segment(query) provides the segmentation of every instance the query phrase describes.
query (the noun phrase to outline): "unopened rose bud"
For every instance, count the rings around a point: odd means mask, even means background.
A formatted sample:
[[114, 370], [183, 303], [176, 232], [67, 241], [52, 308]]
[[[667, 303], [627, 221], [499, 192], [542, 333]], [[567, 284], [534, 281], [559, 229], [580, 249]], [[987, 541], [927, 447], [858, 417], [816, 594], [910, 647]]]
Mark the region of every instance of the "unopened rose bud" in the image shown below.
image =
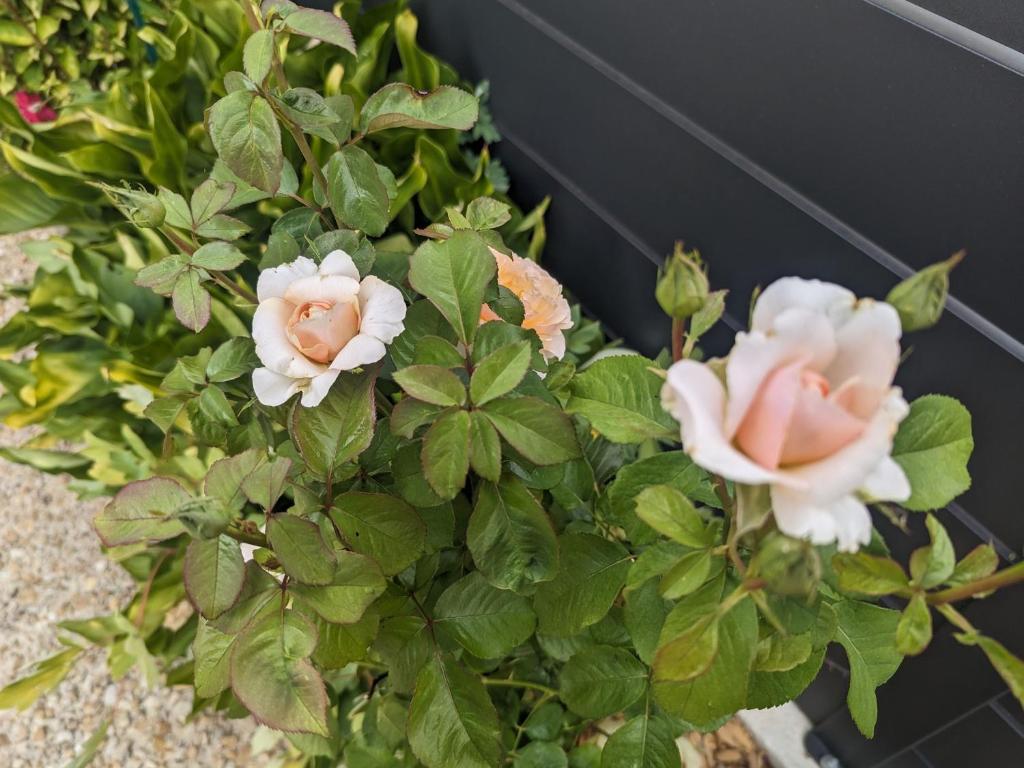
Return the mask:
[[762, 580], [769, 591], [778, 595], [803, 596], [811, 594], [816, 588], [821, 576], [821, 563], [818, 554], [810, 543], [785, 536], [779, 533], [772, 533], [763, 540], [751, 561], [748, 576]]
[[907, 332], [921, 330], [932, 326], [938, 322], [947, 300], [949, 284], [949, 273], [965, 256], [965, 251], [959, 251], [947, 260], [932, 265], [916, 273], [894, 287], [885, 300], [894, 307], [899, 314], [903, 331]]
[[677, 243], [674, 252], [659, 271], [658, 281], [656, 289], [656, 298], [663, 311], [674, 319], [684, 319], [692, 315], [702, 307], [709, 293], [709, 282], [701, 264], [700, 256], [698, 251], [684, 252], [682, 243]]
[[143, 189], [134, 189], [128, 186], [120, 187], [104, 184], [97, 184], [113, 203], [126, 218], [140, 228], [158, 228], [163, 225], [166, 215], [166, 208], [157, 196]]

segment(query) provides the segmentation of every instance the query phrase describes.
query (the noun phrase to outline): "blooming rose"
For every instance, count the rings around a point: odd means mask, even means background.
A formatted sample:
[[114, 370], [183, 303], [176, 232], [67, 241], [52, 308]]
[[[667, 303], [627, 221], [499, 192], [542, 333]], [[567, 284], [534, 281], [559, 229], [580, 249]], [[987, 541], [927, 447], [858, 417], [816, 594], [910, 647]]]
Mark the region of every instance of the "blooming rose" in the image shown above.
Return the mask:
[[[506, 255], [491, 247], [498, 269], [498, 283], [513, 293], [524, 306], [523, 328], [535, 330], [542, 343], [542, 353], [546, 360], [561, 359], [567, 350], [563, 331], [572, 327], [571, 310], [567, 300], [563, 297], [561, 284], [534, 261], [514, 255]], [[487, 322], [500, 318], [485, 304], [481, 311], [481, 322]]]
[[871, 519], [863, 500], [907, 500], [911, 486], [899, 465], [890, 457], [893, 437], [908, 408], [899, 388], [891, 386], [900, 357], [901, 324], [895, 308], [885, 303], [857, 298], [843, 287], [814, 280], [784, 278], [767, 287], [754, 306], [751, 332], [738, 334], [721, 378], [710, 365], [684, 360], [670, 367], [662, 393], [662, 403], [681, 423], [684, 449], [699, 466], [742, 484], [768, 484], [777, 526], [784, 533], [820, 544], [837, 541], [840, 550], [853, 551], [870, 540]]
[[385, 346], [403, 331], [407, 305], [398, 289], [370, 275], [360, 282], [357, 268], [347, 253], [337, 250], [328, 254], [320, 265], [305, 257], [261, 272], [257, 286], [258, 305], [253, 320], [253, 335], [257, 355], [266, 367], [253, 371], [254, 390], [260, 402], [272, 406], [282, 404], [297, 392], [302, 392], [302, 406], [315, 406], [321, 402], [340, 373], [380, 360], [385, 355]]
[[23, 119], [30, 124], [56, 121], [59, 115], [50, 107], [46, 105], [41, 96], [23, 91], [18, 91], [14, 95], [17, 108]]

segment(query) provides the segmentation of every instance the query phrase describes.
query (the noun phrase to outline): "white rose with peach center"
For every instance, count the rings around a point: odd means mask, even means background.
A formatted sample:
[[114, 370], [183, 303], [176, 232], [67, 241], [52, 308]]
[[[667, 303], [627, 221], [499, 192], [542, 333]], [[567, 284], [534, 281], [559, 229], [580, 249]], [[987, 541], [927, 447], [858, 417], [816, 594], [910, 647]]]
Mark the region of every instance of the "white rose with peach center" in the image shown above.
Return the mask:
[[845, 288], [815, 280], [784, 278], [769, 286], [756, 301], [749, 333], [739, 333], [719, 376], [711, 366], [686, 359], [669, 368], [661, 402], [681, 424], [683, 447], [697, 465], [738, 483], [769, 486], [775, 522], [783, 533], [819, 544], [836, 541], [840, 550], [853, 551], [870, 540], [872, 523], [865, 502], [875, 500], [903, 501], [910, 497], [910, 486], [900, 466], [890, 457], [893, 437], [908, 408], [899, 388], [892, 386], [900, 356], [901, 325], [896, 309], [886, 303], [857, 298]]
[[261, 272], [257, 286], [258, 305], [253, 320], [253, 336], [257, 355], [264, 366], [253, 371], [254, 390], [260, 402], [272, 406], [280, 405], [297, 393], [301, 393], [301, 405], [309, 407], [318, 406], [342, 371], [349, 371], [378, 361], [385, 355], [387, 346], [403, 331], [406, 308], [404, 297], [398, 289], [374, 276], [368, 276], [360, 280], [357, 268], [348, 253], [338, 250], [328, 254], [319, 265], [306, 257]]

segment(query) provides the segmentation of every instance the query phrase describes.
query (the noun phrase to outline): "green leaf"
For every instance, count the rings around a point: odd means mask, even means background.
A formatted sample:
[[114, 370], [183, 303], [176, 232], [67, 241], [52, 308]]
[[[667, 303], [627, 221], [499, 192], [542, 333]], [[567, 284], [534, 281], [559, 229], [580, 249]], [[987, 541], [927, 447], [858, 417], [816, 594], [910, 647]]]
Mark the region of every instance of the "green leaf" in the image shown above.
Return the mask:
[[394, 379], [409, 395], [424, 402], [441, 406], [462, 406], [466, 401], [466, 389], [462, 382], [452, 371], [437, 365], [414, 365], [395, 372]]
[[896, 648], [902, 655], [917, 655], [924, 651], [932, 639], [932, 620], [931, 613], [923, 593], [917, 593], [911, 599], [901, 615], [896, 630]]
[[275, 41], [273, 31], [266, 29], [254, 31], [245, 42], [243, 53], [243, 66], [246, 74], [255, 84], [262, 84], [270, 72], [273, 61]]
[[501, 474], [501, 448], [500, 439], [495, 429], [489, 420], [481, 413], [477, 411], [471, 412], [470, 435], [470, 448], [469, 459], [472, 469], [481, 477], [492, 482], [498, 482]]
[[481, 361], [474, 371], [470, 383], [470, 395], [474, 404], [480, 406], [511, 391], [520, 383], [528, 370], [532, 351], [529, 343], [524, 341], [497, 349]]
[[462, 647], [478, 658], [493, 659], [505, 657], [533, 634], [536, 618], [529, 600], [511, 591], [498, 589], [490, 585], [479, 571], [474, 571], [447, 588], [435, 604], [434, 617], [437, 626], [452, 636]]
[[67, 676], [83, 649], [77, 646], [71, 646], [35, 664], [32, 672], [0, 689], [0, 709], [16, 709], [23, 711], [32, 705], [39, 697], [53, 689]]
[[801, 694], [818, 675], [825, 657], [825, 648], [813, 649], [807, 659], [792, 669], [782, 672], [763, 672], [755, 669], [750, 676], [747, 702], [744, 706], [749, 709], [758, 709], [776, 707], [791, 701]]
[[713, 539], [701, 516], [689, 499], [678, 490], [668, 485], [655, 485], [644, 489], [636, 498], [636, 514], [646, 523], [655, 530], [679, 543], [696, 548], [704, 548], [713, 544]]
[[605, 745], [601, 759], [601, 768], [682, 768], [679, 748], [676, 744], [673, 726], [667, 718], [659, 715], [652, 716], [640, 715], [630, 720], [613, 733]]
[[106, 738], [108, 729], [110, 724], [110, 719], [108, 718], [102, 721], [100, 725], [90, 736], [82, 746], [80, 750], [77, 750], [75, 758], [65, 765], [64, 768], [85, 768], [92, 762]]
[[513, 763], [513, 768], [568, 768], [568, 758], [559, 744], [553, 742], [537, 741], [532, 741], [523, 748], [519, 750]]
[[909, 587], [908, 579], [901, 566], [890, 558], [870, 555], [865, 552], [839, 553], [832, 558], [832, 566], [838, 575], [839, 588], [845, 591], [877, 596], [894, 594]]
[[467, 545], [477, 567], [489, 582], [498, 589], [519, 590], [530, 584], [547, 581], [554, 577], [558, 567], [558, 545], [552, 525], [543, 508], [521, 481], [507, 474], [498, 484], [484, 482], [480, 485], [467, 532]]
[[914, 583], [926, 589], [935, 587], [945, 582], [953, 574], [955, 567], [955, 552], [951, 541], [944, 527], [933, 515], [929, 514], [926, 519], [926, 525], [931, 538], [931, 544], [917, 549], [911, 554], [910, 569]]
[[140, 269], [135, 278], [135, 285], [146, 287], [163, 296], [170, 296], [179, 278], [188, 268], [189, 258], [181, 254], [173, 254], [163, 259]]
[[571, 420], [557, 407], [535, 397], [504, 397], [487, 403], [482, 411], [509, 445], [532, 463], [542, 466], [559, 464], [577, 458], [580, 454], [579, 444]]
[[[682, 682], [667, 680], [654, 682], [655, 698], [665, 711], [699, 727], [705, 727], [745, 706], [751, 666], [756, 653], [758, 636], [757, 610], [751, 600], [743, 600], [718, 620], [718, 649], [713, 661], [706, 671], [693, 679]], [[670, 615], [663, 633], [669, 630]]]
[[485, 291], [496, 272], [496, 263], [485, 242], [475, 233], [468, 231], [458, 231], [445, 241], [429, 240], [420, 245], [410, 259], [409, 281], [413, 288], [428, 299], [441, 313], [455, 331], [459, 339], [467, 344], [471, 343], [478, 327]]
[[670, 440], [678, 440], [678, 429], [672, 418], [662, 407], [660, 400], [661, 379], [650, 370], [656, 363], [637, 355], [624, 355], [604, 358], [589, 366], [570, 382], [571, 396], [566, 406], [567, 412], [584, 416], [597, 432], [614, 443], [638, 443], [651, 438]]
[[898, 612], [858, 601], [844, 600], [835, 605], [839, 623], [835, 638], [846, 651], [850, 666], [850, 683], [847, 702], [851, 714], [860, 731], [868, 738], [872, 738], [877, 718], [877, 703], [875, 689], [887, 681], [899, 667], [902, 657], [896, 646], [896, 630], [900, 616]]
[[342, 19], [327, 11], [307, 8], [301, 8], [288, 13], [284, 18], [284, 25], [287, 30], [296, 34], [334, 45], [355, 55], [357, 51], [355, 42], [348, 24]]
[[523, 730], [532, 740], [545, 741], [554, 740], [562, 734], [564, 717], [564, 709], [557, 701], [549, 701], [534, 709], [523, 724]]
[[414, 362], [418, 364], [437, 365], [445, 368], [462, 367], [464, 363], [463, 356], [450, 341], [437, 336], [428, 335], [419, 339], [416, 344], [415, 358]]
[[318, 642], [312, 658], [320, 666], [325, 669], [341, 669], [354, 661], [359, 661], [366, 658], [368, 649], [378, 633], [380, 617], [368, 611], [359, 621], [348, 625], [334, 624], [323, 621], [319, 616], [312, 614], [318, 630]]
[[957, 634], [957, 639], [968, 645], [979, 645], [998, 674], [1003, 678], [1018, 701], [1024, 703], [1024, 662], [1006, 649], [1003, 645], [991, 638], [979, 635]]
[[191, 263], [195, 266], [214, 271], [224, 271], [233, 269], [245, 262], [245, 256], [237, 247], [223, 241], [215, 241], [203, 245], [191, 256]]
[[669, 603], [663, 599], [655, 583], [651, 582], [627, 593], [624, 608], [624, 622], [638, 656], [649, 666], [653, 661], [661, 630], [669, 611]]
[[210, 220], [217, 214], [229, 207], [237, 189], [234, 183], [218, 181], [212, 177], [201, 183], [193, 192], [189, 204], [189, 212], [193, 228], [198, 227]]
[[362, 109], [359, 129], [364, 135], [391, 128], [402, 127], [420, 129], [443, 129], [468, 130], [476, 122], [478, 115], [478, 100], [470, 93], [451, 86], [442, 86], [431, 92], [424, 93], [404, 83], [387, 84], [368, 98]]
[[209, 323], [211, 307], [211, 298], [208, 292], [201, 286], [199, 272], [190, 269], [179, 275], [174, 285], [172, 296], [173, 309], [178, 320], [187, 328], [195, 332], [202, 330]]
[[350, 228], [361, 230], [369, 235], [376, 236], [383, 234], [389, 222], [390, 197], [388, 189], [381, 177], [377, 165], [368, 153], [354, 145], [347, 145], [331, 156], [325, 169], [325, 174], [328, 185], [327, 195], [332, 209], [338, 218]]
[[269, 612], [278, 611], [280, 607], [281, 591], [280, 584], [258, 565], [255, 560], [250, 560], [246, 565], [242, 592], [234, 606], [211, 623], [214, 628], [221, 632], [233, 635], [264, 616]]
[[411, 440], [418, 428], [433, 421], [436, 416], [444, 410], [441, 406], [433, 405], [410, 397], [406, 397], [399, 401], [392, 411], [389, 421], [391, 433]]
[[478, 230], [498, 229], [511, 219], [511, 210], [507, 204], [489, 197], [479, 197], [470, 202], [466, 209], [466, 217], [473, 229]]
[[901, 505], [912, 511], [926, 511], [943, 507], [970, 487], [970, 476], [966, 467], [974, 447], [970, 413], [955, 399], [939, 395], [929, 395], [917, 399], [911, 405], [909, 414], [901, 424], [894, 440], [892, 456], [905, 472], [912, 488], [911, 498]]
[[469, 467], [469, 444], [470, 414], [463, 410], [457, 410], [442, 415], [427, 432], [423, 441], [421, 459], [424, 474], [430, 486], [442, 500], [449, 500], [455, 497], [463, 488]]
[[312, 522], [290, 514], [271, 515], [267, 525], [267, 535], [268, 541], [282, 567], [289, 577], [305, 584], [316, 585], [324, 585], [332, 583], [335, 573], [335, 558], [331, 549], [323, 539], [319, 527]]
[[624, 710], [643, 695], [647, 687], [647, 667], [627, 650], [600, 645], [584, 649], [572, 656], [562, 669], [559, 681], [559, 696], [568, 708], [584, 718], [600, 719]]
[[352, 548], [376, 561], [385, 575], [389, 576], [399, 573], [418, 559], [425, 549], [426, 527], [416, 510], [397, 497], [376, 493], [348, 492], [336, 498], [329, 516], [344, 534]]
[[340, 552], [336, 554], [337, 565], [332, 582], [325, 586], [289, 585], [289, 590], [302, 599], [327, 622], [342, 624], [353, 624], [361, 619], [366, 609], [386, 589], [386, 582], [378, 566], [369, 558], [349, 552]]
[[121, 489], [96, 517], [93, 524], [104, 545], [109, 547], [171, 538], [184, 532], [184, 527], [174, 514], [182, 505], [191, 500], [191, 494], [176, 480], [164, 477], [155, 477], [131, 483]]
[[479, 678], [448, 658], [434, 656], [419, 673], [408, 716], [408, 740], [414, 754], [427, 768], [497, 768], [503, 752], [497, 714], [484, 686]]
[[[719, 649], [719, 621], [716, 612], [697, 616], [693, 624], [666, 641], [660, 641], [652, 666], [656, 681], [686, 681], [697, 677], [707, 671], [714, 661]], [[674, 611], [667, 616], [662, 632], [663, 637], [668, 632], [670, 627], [682, 626]]]
[[282, 169], [284, 161], [281, 145], [280, 128], [271, 106], [265, 99], [248, 90], [240, 90], [229, 94], [215, 103], [210, 109], [208, 115], [209, 135], [219, 157], [229, 169], [241, 179], [256, 188], [275, 195], [281, 184]]
[[957, 563], [953, 573], [947, 581], [952, 585], [962, 585], [988, 576], [995, 572], [999, 564], [999, 558], [993, 547], [988, 544], [981, 544], [973, 549]]
[[192, 540], [186, 552], [183, 575], [185, 588], [191, 601], [205, 618], [212, 619], [222, 614], [234, 605], [242, 591], [245, 568], [238, 542], [227, 536], [222, 535], [206, 540]]
[[316, 645], [316, 632], [313, 624], [297, 613], [289, 611], [267, 616], [246, 629], [239, 637], [232, 651], [231, 664], [231, 686], [237, 698], [259, 722], [281, 731], [328, 735], [327, 714], [328, 698], [322, 678], [308, 660]]
[[603, 619], [622, 588], [630, 565], [630, 556], [621, 545], [591, 534], [569, 533], [559, 537], [560, 567], [554, 580], [543, 583], [538, 587], [535, 600], [540, 632], [561, 637], [573, 635]]
[[368, 448], [374, 436], [375, 412], [373, 387], [376, 377], [376, 370], [360, 374], [342, 373], [320, 405], [315, 408], [294, 407], [290, 419], [290, 434], [305, 462], [308, 470], [320, 477], [327, 477], [347, 461], [351, 461]]
[[260, 364], [255, 354], [254, 344], [251, 339], [243, 338], [234, 338], [228, 340], [214, 351], [210, 358], [206, 371], [207, 379], [211, 382], [221, 382], [232, 381], [250, 372]]
[[714, 558], [708, 550], [698, 550], [682, 556], [676, 564], [665, 573], [661, 580], [659, 588], [662, 595], [668, 599], [677, 599], [694, 591], [704, 584], [711, 573], [714, 562]]
[[813, 649], [812, 636], [811, 632], [795, 635], [776, 632], [760, 641], [753, 669], [762, 672], [783, 672], [791, 670], [803, 663], [810, 657]]
[[231, 653], [237, 635], [222, 632], [204, 619], [200, 617], [193, 643], [195, 694], [202, 698], [211, 698], [219, 694], [230, 686], [230, 665]]

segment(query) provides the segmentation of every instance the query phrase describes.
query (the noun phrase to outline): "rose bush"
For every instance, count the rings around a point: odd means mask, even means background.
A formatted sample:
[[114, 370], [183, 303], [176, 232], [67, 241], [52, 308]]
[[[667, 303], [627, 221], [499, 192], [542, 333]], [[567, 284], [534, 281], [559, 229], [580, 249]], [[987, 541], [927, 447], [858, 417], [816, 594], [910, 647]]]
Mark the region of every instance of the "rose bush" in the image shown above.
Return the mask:
[[[705, 360], [700, 340], [724, 313], [724, 291], [712, 291], [700, 255], [676, 250], [661, 275], [655, 297], [673, 320], [672, 351], [652, 360], [610, 346], [536, 260], [543, 244], [543, 206], [525, 216], [494, 193], [485, 146], [463, 157], [459, 137], [487, 138], [476, 94], [457, 87], [453, 73], [414, 46], [415, 20], [395, 1], [360, 15], [346, 2], [341, 16], [273, 0], [218, 9], [249, 27], [208, 89], [204, 123], [188, 126], [184, 155], [134, 185], [101, 187], [125, 218], [111, 243], [78, 230], [38, 251], [42, 265], [21, 318], [4, 332], [10, 350], [37, 347], [31, 362], [0, 366], [8, 417], [45, 425], [44, 437], [7, 455], [55, 471], [85, 472], [115, 494], [93, 522], [105, 549], [136, 580], [137, 592], [120, 612], [60, 623], [64, 649], [0, 691], [0, 706], [24, 707], [59, 683], [87, 647], [105, 648], [116, 675], [132, 670], [195, 690], [194, 709], [252, 716], [277, 732], [294, 765], [484, 767], [553, 765], [679, 768], [675, 739], [689, 729], [713, 729], [741, 708], [771, 707], [795, 698], [816, 677], [831, 643], [841, 644], [850, 661], [849, 709], [860, 730], [871, 736], [879, 714], [874, 690], [931, 641], [933, 610], [957, 627], [957, 639], [984, 652], [1018, 697], [1024, 688], [1024, 663], [973, 625], [954, 605], [1024, 578], [1022, 565], [1003, 568], [987, 543], [957, 560], [939, 511], [969, 485], [970, 415], [953, 399], [929, 394], [905, 407], [894, 384], [901, 332], [934, 324], [944, 303], [951, 261], [910, 277], [877, 303], [831, 285], [788, 278], [767, 288], [727, 358]], [[869, 511], [884, 496], [923, 516], [930, 539], [903, 568], [871, 532]], [[95, 189], [35, 158], [38, 135], [22, 122], [4, 154], [18, 161], [18, 188]], [[102, 470], [54, 447], [57, 437], [84, 438], [90, 455], [110, 451]], [[95, 199], [76, 213], [107, 217], [113, 209]], [[311, 73], [331, 72], [317, 88], [292, 84]], [[392, 36], [403, 66], [386, 73]], [[61, 296], [59, 318], [42, 296]], [[604, 741], [607, 717], [621, 725]]]

